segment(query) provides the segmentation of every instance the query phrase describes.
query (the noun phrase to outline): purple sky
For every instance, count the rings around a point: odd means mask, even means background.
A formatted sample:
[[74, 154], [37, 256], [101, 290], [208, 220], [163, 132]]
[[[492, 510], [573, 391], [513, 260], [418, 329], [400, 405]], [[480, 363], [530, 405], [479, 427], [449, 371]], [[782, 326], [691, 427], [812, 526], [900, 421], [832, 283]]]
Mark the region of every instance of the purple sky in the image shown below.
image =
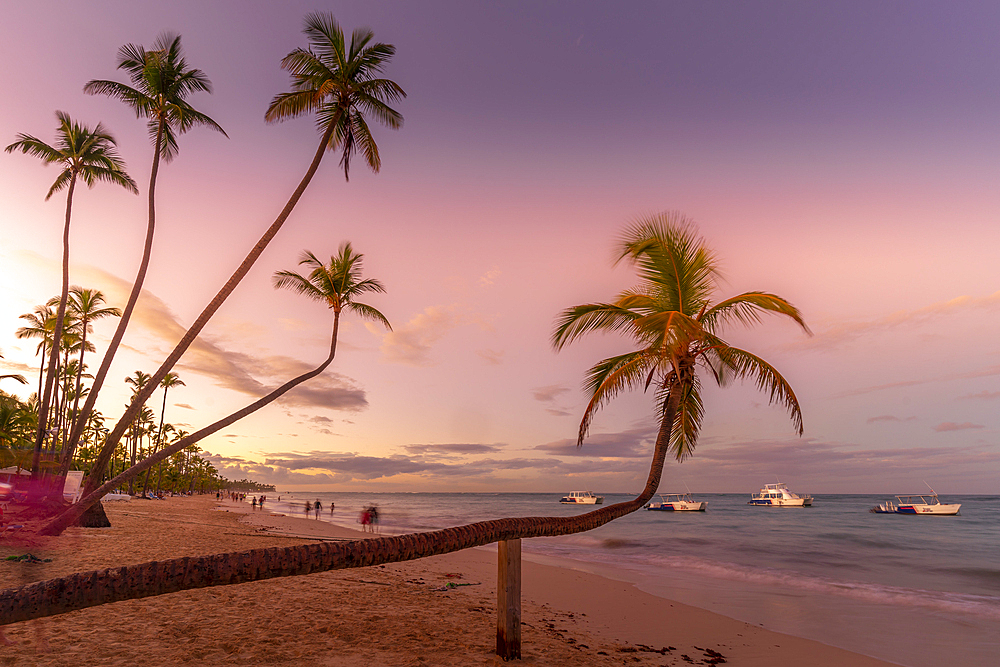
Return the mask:
[[[584, 449], [569, 448], [586, 401], [580, 386], [585, 370], [598, 359], [629, 349], [626, 340], [599, 336], [555, 354], [548, 342], [556, 313], [574, 304], [610, 298], [634, 280], [626, 267], [611, 268], [611, 247], [624, 225], [636, 215], [675, 208], [694, 218], [724, 262], [727, 295], [757, 288], [777, 292], [799, 306], [816, 335], [808, 339], [786, 322], [768, 321], [756, 331], [733, 330], [728, 338], [770, 359], [794, 386], [803, 408], [806, 433], [797, 439], [785, 414], [748, 386], [707, 390], [705, 431], [694, 459], [667, 467], [662, 490], [749, 492], [778, 477], [805, 492], [913, 492], [925, 479], [941, 492], [998, 493], [1000, 377], [1000, 223], [1000, 43], [1000, 10], [994, 3], [467, 3], [131, 2], [86, 6], [42, 1], [5, 8], [0, 26], [1, 144], [23, 132], [53, 140], [56, 109], [110, 128], [143, 191], [139, 198], [107, 186], [79, 191], [74, 205], [72, 282], [101, 289], [120, 306], [139, 260], [151, 150], [142, 124], [115, 101], [81, 93], [89, 78], [123, 78], [114, 68], [118, 47], [129, 42], [150, 45], [163, 30], [180, 33], [189, 63], [206, 71], [216, 91], [190, 100], [224, 126], [231, 139], [199, 129], [181, 136], [179, 158], [162, 169], [158, 183], [158, 231], [146, 296], [98, 408], [115, 417], [130, 392], [121, 380], [138, 368], [151, 372], [284, 203], [311, 158], [318, 135], [308, 118], [267, 126], [262, 115], [271, 98], [289, 87], [279, 59], [305, 42], [299, 30], [308, 11], [332, 11], [347, 30], [364, 24], [398, 51], [386, 74], [407, 90], [402, 131], [375, 130], [384, 168], [375, 176], [356, 163], [349, 184], [329, 158], [279, 237], [177, 370], [188, 384], [169, 395], [167, 420], [200, 428], [324, 357], [330, 320], [325, 308], [269, 286], [273, 271], [293, 267], [303, 248], [327, 256], [345, 239], [366, 255], [366, 274], [384, 281], [389, 293], [370, 299], [394, 323], [393, 335], [347, 320], [338, 357], [326, 375], [286, 400], [201, 443], [229, 478], [248, 476], [290, 488], [446, 490], [632, 491], [643, 484], [654, 424], [650, 396], [623, 396], [599, 415]], [[1, 154], [0, 170], [0, 365], [31, 377], [38, 371], [33, 345], [13, 338], [21, 315], [57, 292], [63, 197], [42, 201], [56, 171], [27, 156]], [[94, 336], [100, 350], [112, 328], [99, 324]], [[6, 391], [30, 392], [4, 380]]]

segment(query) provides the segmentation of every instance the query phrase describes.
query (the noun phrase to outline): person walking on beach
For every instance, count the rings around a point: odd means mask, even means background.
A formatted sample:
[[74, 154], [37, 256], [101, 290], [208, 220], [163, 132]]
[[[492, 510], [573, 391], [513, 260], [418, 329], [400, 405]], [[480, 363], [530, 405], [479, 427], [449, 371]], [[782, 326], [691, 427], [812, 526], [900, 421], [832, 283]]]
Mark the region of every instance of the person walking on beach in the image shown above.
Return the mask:
[[309, 513], [312, 511], [312, 503], [309, 501], [305, 501], [305, 512], [308, 518]]
[[318, 520], [322, 506], [320, 501], [318, 498], [315, 502], [314, 506], [315, 510], [315, 518]]
[[335, 502], [331, 501], [330, 512], [331, 518], [334, 514], [335, 504]]
[[253, 497], [252, 504], [252, 510], [256, 510], [257, 505], [257, 501], [256, 497]]

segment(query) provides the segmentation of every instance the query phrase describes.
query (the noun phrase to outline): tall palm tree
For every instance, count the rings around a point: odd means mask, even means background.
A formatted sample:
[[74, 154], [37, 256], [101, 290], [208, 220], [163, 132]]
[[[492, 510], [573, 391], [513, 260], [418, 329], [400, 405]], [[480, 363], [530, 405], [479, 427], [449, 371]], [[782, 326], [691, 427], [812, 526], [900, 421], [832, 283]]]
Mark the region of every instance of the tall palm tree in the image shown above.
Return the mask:
[[69, 249], [71, 214], [74, 191], [78, 178], [91, 188], [100, 181], [119, 185], [134, 193], [138, 192], [135, 182], [126, 172], [124, 161], [119, 157], [115, 140], [100, 123], [92, 129], [73, 121], [68, 115], [60, 111], [56, 113], [59, 123], [55, 145], [51, 145], [31, 135], [17, 134], [18, 140], [5, 148], [8, 153], [18, 151], [38, 157], [46, 164], [59, 164], [62, 169], [46, 195], [46, 200], [60, 190], [67, 189], [62, 255], [62, 287], [49, 361], [49, 374], [40, 401], [39, 425], [35, 438], [35, 455], [32, 467], [32, 477], [37, 477], [42, 443], [60, 346], [69, 288]]
[[[196, 92], [212, 92], [211, 82], [201, 70], [189, 67], [182, 53], [180, 36], [163, 34], [156, 41], [152, 50], [129, 43], [120, 48], [117, 68], [128, 73], [132, 86], [109, 80], [92, 80], [85, 85], [84, 92], [91, 94], [104, 94], [121, 101], [131, 108], [138, 118], [145, 118], [154, 149], [148, 192], [148, 219], [142, 258], [127, 302], [94, 380], [91, 391], [70, 436], [69, 445], [72, 449], [78, 445], [88, 415], [93, 408], [129, 322], [147, 273], [155, 227], [155, 188], [160, 161], [169, 162], [178, 152], [177, 136], [195, 127], [208, 127], [227, 136], [221, 126], [207, 115], [193, 108], [186, 98]], [[111, 445], [100, 453], [95, 468], [103, 471], [122, 433], [118, 433]], [[123, 431], [135, 416], [127, 412], [120, 423]], [[146, 396], [141, 399], [135, 410], [145, 402]]]
[[[154, 374], [152, 382], [157, 384], [169, 372], [247, 273], [285, 222], [314, 176], [326, 151], [342, 149], [341, 162], [347, 177], [352, 153], [360, 148], [370, 167], [377, 172], [381, 165], [376, 144], [370, 134], [365, 113], [394, 130], [402, 126], [402, 116], [388, 105], [405, 97], [405, 92], [394, 82], [378, 77], [395, 52], [393, 45], [372, 42], [373, 34], [367, 29], [354, 31], [349, 47], [345, 47], [344, 33], [330, 14], [312, 14], [306, 17], [305, 33], [309, 43], [308, 49], [296, 49], [283, 59], [282, 67], [291, 73], [293, 90], [274, 98], [265, 116], [268, 121], [277, 121], [307, 113], [315, 113], [322, 137], [312, 161], [304, 176], [280, 213], [227, 282], [206, 307]], [[135, 400], [108, 437], [95, 469], [102, 470], [138, 407]], [[76, 519], [89, 507], [78, 502], [49, 524], [47, 531], [57, 533]], [[90, 476], [82, 496], [90, 497], [100, 476]], [[136, 401], [145, 401], [153, 391], [152, 387], [136, 396]], [[97, 396], [92, 392], [88, 402]]]
[[[287, 382], [260, 399], [238, 411], [194, 433], [178, 439], [154, 455], [146, 458], [102, 485], [90, 494], [94, 497], [81, 499], [78, 504], [94, 501], [154, 465], [193, 444], [266, 406], [296, 386], [322, 373], [335, 358], [341, 312], [347, 311], [381, 324], [391, 331], [391, 326], [383, 314], [373, 307], [357, 301], [358, 297], [371, 293], [382, 293], [386, 290], [377, 279], [362, 279], [363, 254], [355, 253], [350, 243], [344, 243], [326, 266], [311, 252], [304, 252], [299, 263], [312, 269], [306, 276], [289, 271], [278, 271], [273, 280], [275, 288], [287, 288], [324, 303], [333, 311], [334, 317], [329, 355], [318, 367]], [[66, 513], [50, 522], [50, 526]], [[42, 532], [49, 535], [47, 525]]]
[[[154, 455], [158, 451], [162, 441], [164, 422], [167, 394], [170, 388], [180, 386], [186, 386], [177, 374], [173, 372], [168, 372], [160, 382], [160, 387], [163, 388], [163, 403], [161, 409], [160, 421], [153, 450]], [[148, 488], [152, 466], [147, 471], [141, 495], [145, 497]]]

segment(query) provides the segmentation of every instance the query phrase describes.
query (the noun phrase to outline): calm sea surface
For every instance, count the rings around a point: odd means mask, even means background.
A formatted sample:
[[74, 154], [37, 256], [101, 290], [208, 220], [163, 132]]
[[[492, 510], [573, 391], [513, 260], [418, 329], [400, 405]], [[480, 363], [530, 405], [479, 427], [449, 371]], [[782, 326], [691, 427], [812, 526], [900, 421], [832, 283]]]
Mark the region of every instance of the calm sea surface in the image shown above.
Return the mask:
[[[708, 501], [708, 511], [679, 513], [639, 511], [592, 531], [571, 536], [525, 540], [521, 546], [527, 558], [573, 567], [632, 582], [645, 591], [779, 631], [812, 639], [912, 667], [968, 667], [1000, 665], [1000, 496], [942, 496], [942, 503], [962, 502], [961, 516], [945, 517], [871, 514], [869, 508], [892, 497], [880, 495], [817, 495], [811, 508], [749, 507], [749, 494], [695, 494], [696, 499]], [[429, 530], [507, 516], [564, 516], [582, 513], [587, 508], [560, 505], [556, 494], [310, 493], [269, 494], [268, 510], [304, 516], [304, 502], [319, 499], [325, 507], [320, 519], [355, 528], [361, 509], [372, 504], [379, 507], [382, 533], [395, 534]], [[630, 499], [628, 495], [605, 494], [605, 505]], [[333, 517], [329, 514], [330, 502], [337, 503]]]

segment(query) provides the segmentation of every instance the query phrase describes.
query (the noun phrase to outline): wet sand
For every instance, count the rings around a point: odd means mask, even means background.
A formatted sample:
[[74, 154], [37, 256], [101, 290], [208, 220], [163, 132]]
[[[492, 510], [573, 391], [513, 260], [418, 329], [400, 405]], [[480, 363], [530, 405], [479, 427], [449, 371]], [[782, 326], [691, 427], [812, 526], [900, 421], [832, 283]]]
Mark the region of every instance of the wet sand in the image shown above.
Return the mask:
[[[5, 627], [6, 635], [17, 644], [0, 648], [1, 665], [180, 664], [215, 665], [324, 665], [350, 667], [441, 665], [504, 665], [494, 654], [496, 630], [496, 552], [485, 547], [399, 564], [322, 573], [191, 591], [113, 604]], [[815, 667], [873, 667], [891, 664], [815, 642], [777, 633], [645, 593], [631, 585], [576, 570], [524, 561], [522, 588], [522, 664], [580, 666], [721, 664], [754, 667], [776, 664], [805, 664]], [[29, 552], [51, 563], [0, 562], [0, 589], [77, 572], [175, 557], [298, 544], [317, 539], [358, 539], [369, 535], [320, 521], [250, 510], [250, 506], [202, 497], [105, 503], [112, 529], [71, 529], [58, 539], [37, 539], [28, 544], [0, 541], [0, 558]]]

